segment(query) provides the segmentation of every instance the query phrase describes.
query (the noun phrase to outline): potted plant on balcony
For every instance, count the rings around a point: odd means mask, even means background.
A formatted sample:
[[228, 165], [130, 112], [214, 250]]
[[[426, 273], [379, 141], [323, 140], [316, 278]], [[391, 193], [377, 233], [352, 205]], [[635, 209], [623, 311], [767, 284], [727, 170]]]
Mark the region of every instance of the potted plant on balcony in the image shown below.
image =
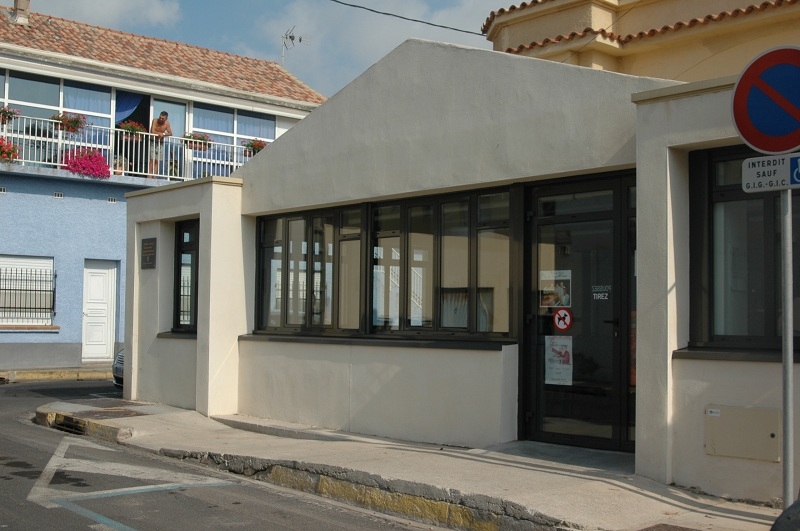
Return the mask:
[[185, 132], [183, 137], [186, 141], [186, 147], [189, 149], [204, 151], [208, 148], [207, 144], [212, 141], [208, 134], [203, 133], [189, 132]]
[[11, 108], [7, 106], [0, 107], [0, 124], [4, 124], [8, 123], [16, 117], [20, 115], [20, 110]]
[[255, 138], [253, 139], [244, 140], [240, 143], [244, 146], [244, 157], [252, 157], [266, 147], [268, 143], [264, 140]]
[[60, 129], [70, 133], [76, 133], [82, 130], [87, 124], [85, 115], [66, 112], [64, 113], [51, 116], [51, 120], [54, 120], [56, 129]]
[[120, 155], [115, 158], [113, 163], [114, 175], [123, 175], [124, 171], [125, 171], [129, 168], [129, 164], [127, 158]]
[[140, 134], [146, 132], [146, 128], [141, 124], [132, 120], [127, 120], [129, 121], [124, 121], [118, 124], [118, 129], [124, 132], [123, 136], [123, 140], [129, 141], [132, 140], [140, 141], [142, 137]]
[[0, 162], [7, 163], [11, 163], [18, 159], [19, 155], [18, 149], [16, 145], [6, 138], [0, 137]]
[[72, 150], [65, 153], [64, 162], [66, 169], [73, 173], [83, 176], [98, 179], [106, 179], [110, 178], [110, 171], [108, 163], [104, 155], [99, 151], [93, 149], [81, 148], [82, 149]]

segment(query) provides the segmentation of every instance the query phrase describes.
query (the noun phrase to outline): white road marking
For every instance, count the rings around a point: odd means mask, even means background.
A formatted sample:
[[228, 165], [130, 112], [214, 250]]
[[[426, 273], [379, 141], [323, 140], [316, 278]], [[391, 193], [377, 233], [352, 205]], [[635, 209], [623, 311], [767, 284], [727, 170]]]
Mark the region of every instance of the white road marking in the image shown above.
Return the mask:
[[[99, 445], [85, 439], [67, 436], [61, 442], [29, 493], [27, 500], [49, 509], [61, 507], [86, 517], [97, 523], [93, 528], [126, 531], [131, 529], [124, 525], [81, 507], [74, 503], [85, 500], [184, 488], [222, 486], [233, 485], [233, 482], [214, 479], [203, 476], [185, 473], [164, 471], [160, 469], [135, 465], [127, 465], [118, 463], [66, 458], [67, 449], [73, 445], [116, 452], [120, 450]], [[55, 474], [60, 471], [81, 472], [125, 477], [145, 482], [157, 482], [152, 485], [105, 490], [88, 493], [81, 493], [53, 488], [50, 484]]]

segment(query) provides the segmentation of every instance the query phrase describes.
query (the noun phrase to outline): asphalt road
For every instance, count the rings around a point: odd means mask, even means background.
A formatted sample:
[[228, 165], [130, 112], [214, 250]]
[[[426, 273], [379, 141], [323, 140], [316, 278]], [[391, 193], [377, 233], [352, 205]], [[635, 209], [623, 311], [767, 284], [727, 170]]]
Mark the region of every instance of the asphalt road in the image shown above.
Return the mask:
[[196, 530], [201, 529], [336, 530], [437, 529], [355, 508], [187, 462], [176, 460], [35, 425], [32, 420], [36, 407], [52, 402], [91, 397], [121, 397], [110, 382], [52, 382], [0, 384], [0, 529], [20, 530], [29, 529]]

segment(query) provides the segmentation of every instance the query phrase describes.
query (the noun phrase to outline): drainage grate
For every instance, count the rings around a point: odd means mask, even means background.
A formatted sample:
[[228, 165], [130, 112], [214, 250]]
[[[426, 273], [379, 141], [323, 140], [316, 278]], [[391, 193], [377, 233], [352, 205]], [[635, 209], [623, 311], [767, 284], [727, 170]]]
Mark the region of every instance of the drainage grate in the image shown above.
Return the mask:
[[80, 435], [84, 435], [86, 432], [85, 422], [79, 419], [62, 415], [56, 415], [51, 427], [71, 434]]
[[673, 525], [665, 524], [660, 524], [640, 530], [641, 531], [700, 531], [693, 528], [689, 528], [681, 527]]

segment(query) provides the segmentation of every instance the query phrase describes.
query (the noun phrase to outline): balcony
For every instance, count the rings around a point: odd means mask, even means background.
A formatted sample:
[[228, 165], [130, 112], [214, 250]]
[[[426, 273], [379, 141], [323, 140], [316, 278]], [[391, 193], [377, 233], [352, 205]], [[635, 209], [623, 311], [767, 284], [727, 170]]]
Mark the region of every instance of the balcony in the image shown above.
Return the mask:
[[[60, 122], [49, 119], [18, 116], [0, 126], [0, 134], [17, 147], [18, 157], [13, 163], [28, 167], [66, 169], [65, 161], [69, 154], [88, 149], [101, 153], [106, 160], [112, 175], [123, 175], [135, 177], [163, 179], [171, 181], [183, 181], [212, 176], [229, 176], [253, 156], [254, 152], [242, 146], [212, 142], [205, 142], [177, 137], [168, 137], [162, 141], [157, 140], [156, 136], [148, 133], [129, 133], [121, 130], [87, 124], [76, 131], [65, 130]], [[158, 147], [161, 153], [151, 164], [151, 156]]]

